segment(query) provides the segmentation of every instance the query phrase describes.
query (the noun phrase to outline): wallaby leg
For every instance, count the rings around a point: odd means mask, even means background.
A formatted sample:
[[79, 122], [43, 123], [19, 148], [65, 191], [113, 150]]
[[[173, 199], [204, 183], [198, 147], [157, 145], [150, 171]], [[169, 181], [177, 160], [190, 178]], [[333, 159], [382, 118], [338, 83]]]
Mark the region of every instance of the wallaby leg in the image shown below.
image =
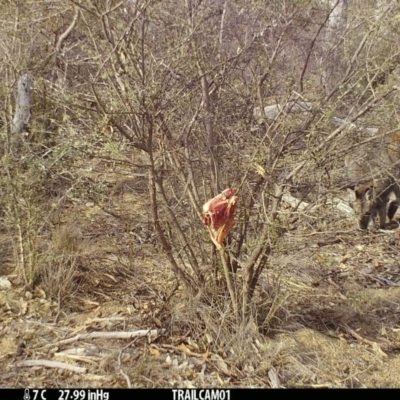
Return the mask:
[[386, 223], [387, 203], [385, 202], [383, 202], [378, 205], [376, 206], [379, 207], [378, 210], [379, 217], [380, 229], [385, 229], [386, 225]]

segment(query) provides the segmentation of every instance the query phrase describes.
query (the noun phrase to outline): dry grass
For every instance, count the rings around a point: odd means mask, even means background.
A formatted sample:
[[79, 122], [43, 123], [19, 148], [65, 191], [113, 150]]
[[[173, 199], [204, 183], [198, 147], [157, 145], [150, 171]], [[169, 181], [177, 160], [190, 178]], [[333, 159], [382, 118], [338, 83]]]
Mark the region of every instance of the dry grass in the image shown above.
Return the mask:
[[[121, 370], [129, 377], [132, 387], [244, 387], [267, 387], [271, 385], [271, 372], [276, 373], [278, 384], [284, 387], [399, 387], [400, 305], [399, 241], [397, 233], [379, 234], [359, 232], [354, 229], [354, 222], [330, 216], [329, 230], [316, 229], [313, 224], [302, 226], [283, 236], [260, 279], [252, 306], [253, 315], [244, 325], [236, 320], [224, 286], [210, 278], [206, 292], [193, 297], [178, 284], [155, 241], [146, 207], [146, 193], [134, 182], [118, 186], [118, 193], [113, 193], [116, 178], [104, 170], [102, 180], [110, 179], [110, 195], [102, 202], [67, 202], [59, 224], [44, 244], [38, 283], [34, 289], [25, 288], [14, 269], [12, 254], [3, 253], [2, 273], [14, 284], [11, 290], [0, 292], [1, 321], [0, 342], [2, 364], [0, 386], [126, 387], [128, 383]], [[129, 341], [98, 338], [61, 346], [51, 345], [61, 339], [88, 332], [132, 331], [165, 327], [166, 333], [154, 339], [140, 338]], [[40, 367], [16, 368], [15, 362], [30, 359], [45, 359], [65, 362], [87, 368], [87, 374]], [[4, 233], [0, 239], [8, 243]]]

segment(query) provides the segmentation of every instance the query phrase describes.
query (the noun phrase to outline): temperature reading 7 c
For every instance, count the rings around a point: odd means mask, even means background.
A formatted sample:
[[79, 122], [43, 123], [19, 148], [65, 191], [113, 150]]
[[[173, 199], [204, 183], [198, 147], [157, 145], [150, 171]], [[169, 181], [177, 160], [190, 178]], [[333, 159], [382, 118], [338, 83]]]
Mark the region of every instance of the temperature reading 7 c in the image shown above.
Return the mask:
[[34, 394], [34, 395], [32, 400], [46, 400], [45, 394], [46, 390], [47, 389], [41, 390], [34, 389], [32, 390]]

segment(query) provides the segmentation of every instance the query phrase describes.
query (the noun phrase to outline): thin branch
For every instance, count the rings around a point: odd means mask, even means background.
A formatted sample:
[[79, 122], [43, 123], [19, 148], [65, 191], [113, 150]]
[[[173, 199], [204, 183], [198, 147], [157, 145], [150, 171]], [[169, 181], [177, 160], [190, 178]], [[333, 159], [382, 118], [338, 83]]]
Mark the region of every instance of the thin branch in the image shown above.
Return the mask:
[[61, 50], [63, 43], [67, 38], [75, 27], [80, 15], [80, 11], [79, 8], [75, 8], [75, 13], [73, 19], [71, 23], [68, 27], [59, 37], [56, 44], [54, 51], [54, 65], [53, 70], [51, 76], [51, 83], [54, 85], [57, 79], [57, 71], [58, 61]]
[[16, 363], [15, 364], [16, 367], [33, 367], [38, 366], [52, 368], [57, 368], [67, 370], [78, 373], [82, 373], [82, 374], [87, 372], [87, 368], [72, 365], [67, 363], [47, 360], [38, 359], [40, 360], [27, 360]]
[[136, 338], [132, 341], [126, 346], [121, 349], [118, 356], [118, 367], [120, 372], [127, 382], [128, 388], [132, 388], [131, 380], [130, 379], [128, 375], [127, 375], [122, 367], [122, 356], [123, 352], [136, 342], [137, 338]]
[[303, 92], [303, 84], [304, 76], [308, 66], [310, 57], [317, 39], [319, 36], [323, 28], [324, 28], [330, 17], [333, 12], [338, 5], [340, 1], [341, 0], [337, 0], [336, 3], [327, 15], [325, 20], [320, 26], [312, 41], [311, 42], [309, 50], [301, 73], [300, 80], [300, 92]]
[[229, 268], [227, 262], [224, 247], [220, 247], [219, 249], [221, 260], [222, 262], [228, 288], [232, 302], [233, 307], [235, 314], [236, 317], [238, 317], [238, 305], [236, 295], [233, 286]]
[[66, 339], [64, 339], [54, 343], [50, 343], [42, 347], [50, 347], [64, 345], [72, 343], [81, 340], [85, 340], [97, 338], [108, 339], [130, 339], [136, 337], [143, 337], [147, 336], [154, 337], [161, 334], [165, 333], [167, 331], [164, 329], [155, 329], [151, 330], [141, 330], [126, 332], [121, 331], [101, 332], [94, 332], [86, 334], [79, 334], [73, 337]]

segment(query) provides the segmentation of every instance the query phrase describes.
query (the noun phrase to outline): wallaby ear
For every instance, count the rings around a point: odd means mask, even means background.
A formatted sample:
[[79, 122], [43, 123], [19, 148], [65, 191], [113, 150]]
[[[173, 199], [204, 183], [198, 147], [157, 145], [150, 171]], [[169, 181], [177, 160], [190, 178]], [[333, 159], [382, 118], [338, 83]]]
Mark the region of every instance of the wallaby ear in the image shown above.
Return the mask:
[[371, 201], [373, 196], [373, 189], [372, 187], [368, 187], [365, 191], [364, 195], [364, 199], [368, 201]]
[[356, 188], [355, 191], [356, 198], [359, 200], [371, 200], [373, 196], [373, 186], [369, 185], [363, 185]]

